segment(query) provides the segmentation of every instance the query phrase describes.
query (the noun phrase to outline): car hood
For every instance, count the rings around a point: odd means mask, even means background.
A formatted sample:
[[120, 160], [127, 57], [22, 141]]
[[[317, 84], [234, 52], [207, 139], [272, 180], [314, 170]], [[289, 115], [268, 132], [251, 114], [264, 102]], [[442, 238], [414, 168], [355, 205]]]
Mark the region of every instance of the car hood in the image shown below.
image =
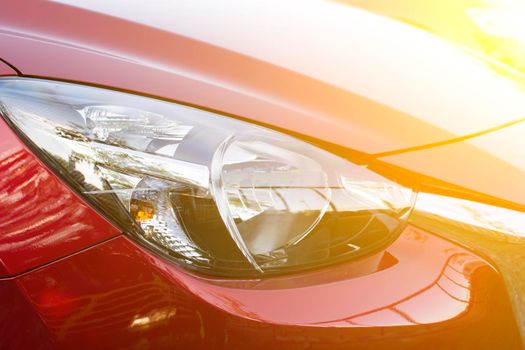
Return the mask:
[[145, 2], [137, 0], [116, 3], [100, 0], [61, 0], [52, 2], [29, 1], [22, 6], [16, 2], [4, 3], [0, 18], [0, 46], [11, 48], [2, 51], [1, 57], [18, 68], [23, 75], [46, 77], [96, 84], [147, 94], [219, 111], [306, 135], [368, 154], [378, 154], [447, 142], [463, 136], [486, 132], [520, 120], [525, 116], [525, 95], [517, 81], [502, 67], [481, 59], [443, 39], [410, 25], [331, 1], [282, 1], [248, 2], [236, 0], [212, 1], [161, 1]]

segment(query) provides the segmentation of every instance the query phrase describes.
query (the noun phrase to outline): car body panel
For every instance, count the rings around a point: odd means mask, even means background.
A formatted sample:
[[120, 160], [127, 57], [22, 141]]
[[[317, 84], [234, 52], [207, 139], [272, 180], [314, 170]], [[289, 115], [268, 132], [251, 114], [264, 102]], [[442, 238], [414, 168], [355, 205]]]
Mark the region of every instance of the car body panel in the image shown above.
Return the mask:
[[10, 66], [4, 62], [0, 60], [0, 76], [10, 76], [17, 75], [17, 72]]
[[[136, 6], [119, 6], [97, 1], [75, 2], [75, 6], [52, 2], [35, 2], [20, 11], [17, 3], [6, 3], [0, 16], [0, 46], [11, 48], [1, 54], [25, 75], [77, 81], [148, 94], [216, 110], [313, 137], [366, 153], [378, 153], [428, 144], [482, 131], [525, 117], [525, 94], [512, 79], [500, 76], [493, 66], [426, 32], [390, 19], [332, 2], [300, 2], [301, 12], [296, 11], [299, 1], [276, 2], [273, 6], [247, 7], [244, 2], [234, 1], [228, 6], [209, 1], [210, 11], [199, 11], [201, 4], [191, 1], [157, 3], [146, 12], [133, 10]], [[308, 26], [315, 14], [320, 26]], [[265, 21], [274, 24], [262, 31]], [[117, 17], [95, 11], [104, 11]], [[243, 25], [243, 31], [235, 30]]]
[[[32, 1], [3, 3], [0, 15], [0, 57], [13, 66], [0, 62], [0, 75], [21, 75], [91, 84], [179, 102], [237, 117], [355, 151], [373, 160], [492, 196], [525, 205], [522, 197], [523, 154], [508, 142], [525, 133], [525, 92], [520, 80], [503, 66], [490, 62], [423, 30], [335, 2], [283, 1], [252, 3], [253, 8], [238, 0], [206, 1], [155, 2], [138, 10], [134, 0], [121, 5], [104, 1]], [[521, 348], [520, 335], [506, 285], [496, 268], [486, 259], [433, 232], [410, 226], [383, 252], [354, 261], [288, 276], [243, 280], [211, 278], [193, 274], [131, 240], [86, 203], [30, 151], [4, 121], [0, 120], [0, 247], [0, 296], [10, 304], [0, 308], [1, 347], [17, 349], [96, 348], [119, 349], [208, 348], [264, 348], [287, 349], [320, 348], [393, 349], [416, 348]], [[471, 228], [463, 224], [464, 234], [471, 235]], [[14, 330], [24, 330], [24, 335], [13, 337]]]
[[36, 158], [0, 117], [0, 180], [0, 233], [0, 276], [9, 276], [19, 274], [35, 267], [46, 264], [71, 253], [120, 234], [120, 230], [114, 227], [66, 186]]
[[254, 348], [297, 349], [306, 346], [317, 347], [369, 349], [383, 347], [394, 349], [434, 346], [480, 349], [493, 347], [514, 348], [519, 347], [519, 337], [501, 279], [489, 264], [482, 259], [446, 241], [414, 228], [408, 228], [389, 250], [395, 262], [384, 268], [361, 275], [352, 275], [351, 263], [328, 268], [321, 272], [299, 274], [293, 282], [278, 278], [261, 281], [241, 281], [205, 279], [188, 273], [143, 249], [123, 236], [106, 242], [86, 251], [17, 279], [24, 293], [44, 323], [58, 348], [112, 349], [119, 348], [144, 348], [159, 349], [176, 347], [199, 349], [229, 349]]
[[0, 297], [5, 300], [0, 307], [0, 334], [2, 337], [1, 348], [6, 349], [35, 349], [39, 350], [52, 349], [56, 345], [46, 326], [42, 321], [33, 306], [28, 300], [20, 287], [19, 282], [13, 279], [8, 280], [0, 280]]
[[381, 161], [401, 167], [408, 170], [467, 188], [503, 200], [515, 203], [521, 206], [525, 205], [525, 184], [523, 180], [525, 176], [525, 123], [519, 124], [457, 143], [427, 149], [388, 156], [380, 158]]

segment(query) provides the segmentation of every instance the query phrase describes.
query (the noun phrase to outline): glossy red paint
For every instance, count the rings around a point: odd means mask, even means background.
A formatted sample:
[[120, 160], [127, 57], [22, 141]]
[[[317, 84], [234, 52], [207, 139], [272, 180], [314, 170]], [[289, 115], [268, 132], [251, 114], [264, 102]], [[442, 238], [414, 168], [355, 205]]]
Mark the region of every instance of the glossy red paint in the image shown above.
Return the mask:
[[[19, 2], [6, 2], [0, 13], [0, 47], [5, 47], [0, 56], [13, 64], [25, 75], [82, 82], [160, 97], [218, 111], [301, 134], [356, 151], [365, 159], [383, 155], [387, 152], [457, 141], [466, 134], [474, 135], [522, 120], [525, 113], [525, 95], [519, 84], [522, 80], [504, 67], [470, 55], [435, 36], [416, 28], [329, 1], [323, 2], [318, 10], [324, 14], [346, 13], [358, 22], [355, 28], [345, 27], [352, 22], [339, 19], [336, 23], [347, 31], [347, 37], [324, 21], [325, 26], [334, 29], [320, 37], [301, 33], [295, 38], [272, 36], [267, 33], [277, 19], [269, 13], [242, 24], [247, 27], [242, 31], [234, 30], [244, 11], [254, 18], [242, 0], [223, 15], [228, 18], [218, 22], [198, 5], [192, 5], [197, 34], [190, 36], [178, 32], [177, 23], [186, 23], [184, 12], [175, 20], [176, 10], [153, 7], [139, 15], [154, 21], [128, 20], [122, 16], [104, 14], [104, 8], [111, 9], [115, 4], [99, 1], [78, 1], [76, 7], [60, 3], [31, 0], [21, 8]], [[445, 178], [456, 185], [506, 198], [509, 188], [497, 192], [491, 182], [475, 189], [466, 181], [456, 181], [455, 167], [443, 167], [440, 162], [430, 162], [413, 157], [409, 166], [425, 174], [445, 173]], [[300, 12], [288, 9], [290, 17], [304, 25]], [[473, 168], [462, 171], [467, 178], [475, 178], [478, 174]], [[483, 167], [495, 169], [499, 162], [485, 160]], [[361, 26], [377, 25], [372, 32], [360, 33]], [[302, 70], [290, 68], [290, 62], [305, 64]], [[240, 40], [237, 47], [228, 41], [231, 36]], [[275, 11], [283, 24], [283, 9]], [[91, 5], [101, 8], [99, 12], [87, 10]], [[310, 39], [326, 48], [326, 52], [316, 47]], [[162, 27], [156, 22], [166, 22], [172, 26]], [[386, 95], [391, 103], [381, 102]], [[429, 46], [422, 49], [415, 42]], [[247, 32], [238, 38], [236, 32]], [[390, 37], [391, 31], [400, 35]], [[316, 26], [303, 26], [307, 30]]]
[[10, 76], [17, 75], [17, 72], [11, 67], [4, 62], [0, 60], [0, 76]]
[[[96, 12], [60, 3], [31, 0], [22, 10], [17, 2], [4, 3], [0, 15], [0, 47], [10, 47], [2, 55], [26, 75], [78, 81], [153, 95], [220, 111], [306, 135], [365, 153], [377, 153], [442, 141], [480, 131], [522, 118], [525, 107], [515, 101], [523, 100], [523, 92], [510, 83], [495, 77], [492, 65], [470, 56], [435, 37], [418, 29], [329, 1], [320, 2], [317, 20], [325, 19], [317, 26], [312, 26], [299, 15], [313, 4], [303, 4], [301, 10], [276, 6], [273, 13], [255, 13], [241, 1], [231, 1], [235, 6], [214, 6], [224, 18], [218, 21], [198, 4], [190, 2], [169, 5], [164, 9], [158, 5], [141, 12], [133, 11], [133, 4], [124, 8], [152, 21], [153, 25], [123, 18], [123, 13], [113, 16], [102, 13], [104, 8], [108, 11], [117, 5], [106, 2], [76, 2], [78, 6], [98, 6], [102, 11]], [[273, 37], [270, 23], [276, 26], [294, 23], [306, 32], [289, 37], [296, 26], [285, 27]], [[184, 12], [176, 6], [184, 7], [194, 19], [189, 34], [177, 27], [177, 23], [187, 23]], [[320, 37], [315, 35], [324, 26], [332, 30]], [[339, 17], [340, 12], [348, 15], [351, 20]], [[165, 28], [160, 26], [161, 22], [171, 24]], [[245, 36], [237, 37], [238, 32], [246, 32]], [[230, 38], [237, 38], [239, 42], [229, 42]], [[235, 25], [245, 25], [241, 31]], [[459, 66], [466, 68], [457, 72]]]
[[[395, 349], [408, 348], [521, 348], [520, 337], [505, 285], [498, 273], [487, 261], [456, 245], [415, 227], [408, 227], [386, 253], [312, 272], [255, 280], [222, 280], [193, 275], [131, 241], [80, 199], [37, 159], [0, 119], [0, 276], [11, 276], [0, 281], [0, 298], [10, 301], [0, 308], [0, 348], [20, 349], [119, 348], [153, 349], [174, 348], [230, 349], [259, 348], [290, 349], [317, 348]], [[267, 45], [254, 56], [204, 39], [214, 28], [204, 28], [204, 37], [192, 37], [135, 21], [52, 2], [31, 0], [22, 6], [16, 1], [4, 3], [0, 12], [0, 47], [6, 48], [0, 54], [26, 75], [100, 85], [192, 104], [292, 131], [375, 156], [391, 151], [441, 142], [520, 120], [519, 107], [491, 98], [492, 68], [480, 59], [471, 63], [483, 72], [485, 85], [449, 73], [440, 56], [424, 61], [425, 53], [418, 46], [403, 52], [397, 45], [423, 35], [418, 29], [403, 27], [402, 33], [413, 32], [392, 44], [376, 40], [381, 56], [357, 49], [375, 46], [365, 41], [352, 49], [364, 59], [334, 66], [330, 60], [317, 61], [318, 55], [339, 57], [342, 51], [315, 52], [299, 57], [292, 44], [283, 60], [309, 61], [312, 75], [264, 58], [288, 45]], [[468, 169], [464, 156], [448, 158], [450, 153], [467, 146], [458, 143], [456, 148], [436, 148], [439, 158], [423, 150], [384, 160], [430, 176], [438, 174], [441, 179], [515, 202], [520, 194], [514, 186], [521, 172], [510, 172], [515, 179], [495, 188], [496, 171], [481, 182], [466, 181], [481, 168]], [[425, 113], [411, 113], [379, 101], [374, 97], [316, 77], [316, 71], [331, 71], [352, 78], [371, 65], [368, 59], [375, 59], [377, 71], [369, 70], [361, 84], [392, 93], [403, 90], [407, 109], [414, 110], [412, 103], [420, 101]], [[494, 114], [486, 120], [477, 120], [478, 101], [488, 102], [497, 113], [507, 107], [511, 113]], [[424, 34], [436, 50], [444, 50], [463, 63], [473, 58], [455, 49], [449, 52], [440, 40]], [[247, 32], [251, 50], [265, 42], [255, 22]], [[445, 98], [427, 92], [444, 79], [434, 79], [441, 72], [448, 77]], [[389, 20], [351, 10], [357, 18], [400, 29]], [[414, 58], [417, 63], [405, 75], [384, 75], [400, 70], [397, 65]], [[427, 116], [443, 105], [466, 107], [449, 114]], [[494, 158], [484, 156], [483, 169], [503, 164], [501, 154]], [[0, 62], [0, 75], [12, 75], [17, 72]], [[465, 94], [473, 90], [477, 101], [462, 104]], [[524, 92], [510, 83], [514, 98]], [[462, 177], [458, 179], [456, 164], [463, 164]], [[309, 39], [285, 42], [296, 44], [315, 39], [313, 35]], [[332, 48], [338, 48], [343, 41], [334, 40]], [[328, 0], [324, 6], [337, 6]], [[449, 129], [444, 121], [452, 121]]]
[[[20, 277], [16, 280], [49, 333], [42, 333], [43, 340], [51, 338], [59, 349], [79, 348], [86, 349], [144, 348], [243, 349], [248, 344], [255, 349], [341, 348], [372, 349], [385, 348], [392, 349], [425, 347], [474, 349], [519, 348], [519, 336], [502, 280], [488, 263], [471, 253], [424, 231], [409, 227], [388, 250], [389, 256], [373, 269], [359, 267], [360, 261], [331, 267], [319, 272], [307, 272], [291, 278], [280, 277], [257, 281], [218, 280], [191, 275], [163, 259], [151, 254], [122, 236], [44, 268]], [[36, 328], [40, 320], [34, 320]]]
[[51, 335], [37, 313], [21, 291], [18, 281], [12, 280], [2, 280], [0, 283], [0, 296], [5, 301], [0, 304], [0, 331], [1, 341], [0, 348], [5, 349], [52, 349], [54, 345]]
[[67, 187], [36, 158], [0, 118], [0, 218], [0, 275], [7, 276], [19, 274], [30, 269], [47, 263], [106, 239], [116, 236], [121, 232], [110, 224]]
[[[287, 127], [293, 131], [349, 146], [370, 152], [377, 152], [392, 148], [403, 148], [426, 142], [428, 138], [414, 135], [409, 137], [407, 131], [409, 126], [415, 124], [427, 134], [435, 135], [435, 140], [454, 137], [448, 132], [437, 130], [404, 114], [361, 97], [262, 62], [217, 48], [183, 37], [177, 37], [170, 56], [177, 57], [177, 66], [167, 67], [156, 62], [159, 58], [145, 64], [137, 62], [131, 58], [104, 54], [95, 49], [82, 49], [72, 46], [29, 37], [0, 33], [0, 41], [3, 45], [12, 47], [13, 51], [3, 55], [15, 61], [18, 68], [26, 75], [85, 82], [171, 99], [252, 119], [266, 124]], [[139, 41], [157, 46], [142, 48], [147, 52], [155, 53], [166, 48], [161, 42], [174, 38], [156, 30], [118, 22], [111, 25], [113, 31], [127, 36], [115, 38], [114, 44], [126, 44], [133, 46], [137, 41], [130, 42], [130, 37], [142, 36], [146, 32], [152, 32], [157, 39], [152, 41], [146, 39]], [[374, 115], [375, 119], [365, 122], [373, 125], [351, 125], [346, 122], [350, 109], [357, 115], [369, 116]], [[210, 80], [193, 76], [193, 71], [214, 68], [223, 60], [220, 68], [226, 71], [223, 77], [214, 77], [218, 72], [198, 73], [211, 75]], [[405, 128], [403, 134], [390, 134], [393, 127]], [[301, 99], [310, 101], [311, 107], [301, 105]], [[83, 16], [71, 21], [70, 24], [83, 22]], [[41, 57], [36, 61], [30, 57], [39, 52]], [[314, 109], [330, 109], [337, 110], [315, 112]], [[94, 28], [84, 23], [91, 33]], [[391, 124], [395, 115], [396, 125]], [[371, 136], [375, 142], [367, 142]], [[242, 80], [235, 84], [233, 79]], [[240, 89], [237, 84], [246, 86]], [[104, 17], [95, 21], [104, 21]]]

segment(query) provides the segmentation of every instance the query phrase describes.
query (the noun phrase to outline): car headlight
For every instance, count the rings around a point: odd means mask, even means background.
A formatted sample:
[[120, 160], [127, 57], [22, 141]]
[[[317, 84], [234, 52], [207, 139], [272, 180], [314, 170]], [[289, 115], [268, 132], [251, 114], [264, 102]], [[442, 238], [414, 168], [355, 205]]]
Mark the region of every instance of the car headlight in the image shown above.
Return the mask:
[[189, 268], [212, 274], [231, 276], [251, 276], [312, 268], [378, 251], [394, 240], [402, 229], [414, 204], [415, 193], [368, 169], [293, 137], [245, 122], [190, 107], [125, 93], [67, 83], [25, 78], [0, 79], [0, 112], [45, 162], [104, 215], [124, 231]]

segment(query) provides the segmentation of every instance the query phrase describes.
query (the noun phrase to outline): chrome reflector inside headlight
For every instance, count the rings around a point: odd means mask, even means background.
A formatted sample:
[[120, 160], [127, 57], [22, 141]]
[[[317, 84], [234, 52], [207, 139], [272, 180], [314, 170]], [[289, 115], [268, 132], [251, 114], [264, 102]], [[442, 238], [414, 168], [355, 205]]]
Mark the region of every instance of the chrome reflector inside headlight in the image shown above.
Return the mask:
[[414, 202], [413, 192], [367, 169], [293, 137], [231, 118], [168, 102], [98, 88], [34, 79], [6, 78], [0, 80], [0, 111], [46, 162], [102, 213], [128, 233], [178, 261], [182, 265], [208, 273], [231, 276], [247, 276], [312, 268], [378, 251], [394, 240], [405, 223]]

